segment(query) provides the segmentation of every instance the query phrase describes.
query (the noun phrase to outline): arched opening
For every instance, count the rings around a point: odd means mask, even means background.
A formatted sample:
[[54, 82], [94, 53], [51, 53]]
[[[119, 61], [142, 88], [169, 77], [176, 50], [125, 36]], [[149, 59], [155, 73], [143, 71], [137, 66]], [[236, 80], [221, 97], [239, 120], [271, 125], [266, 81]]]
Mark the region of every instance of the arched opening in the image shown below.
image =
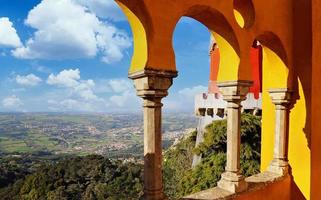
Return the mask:
[[[224, 28], [217, 29], [218, 33], [203, 26], [203, 29], [206, 43], [205, 50], [201, 53], [204, 55], [192, 55], [188, 58], [179, 52], [177, 40], [177, 32], [174, 35], [174, 46], [176, 58], [177, 68], [181, 75], [176, 79], [174, 85], [169, 93], [168, 99], [163, 102], [166, 108], [169, 99], [176, 95], [175, 89], [189, 72], [189, 67], [194, 65], [189, 63], [190, 59], [195, 59], [198, 61], [192, 78], [197, 81], [198, 76], [203, 77], [204, 91], [196, 95], [195, 100], [195, 112], [198, 117], [198, 121], [197, 132], [183, 139], [185, 147], [181, 142], [177, 144], [176, 148], [165, 153], [164, 167], [165, 191], [169, 195], [185, 195], [216, 186], [225, 167], [226, 157], [226, 122], [225, 120], [227, 103], [224, 101], [216, 84], [221, 76], [220, 80], [235, 80], [235, 77], [238, 73], [239, 59], [237, 51], [229, 41], [222, 36]], [[260, 105], [259, 101], [261, 89], [262, 53], [261, 48], [255, 44], [252, 49], [254, 55], [252, 64], [255, 65], [255, 76], [253, 73], [253, 79], [257, 79], [255, 86], [251, 88], [251, 99], [243, 103], [245, 116], [255, 120], [259, 123], [260, 119], [254, 117], [255, 114], [260, 115]], [[261, 152], [255, 151], [252, 156], [244, 156], [245, 162], [252, 162], [244, 170], [246, 176], [252, 175], [259, 172], [259, 160], [250, 160]], [[191, 34], [191, 40], [186, 36], [186, 30], [180, 30], [180, 24], [178, 24], [175, 31], [182, 31], [185, 35], [185, 37], [181, 44], [191, 44], [197, 36]], [[170, 182], [180, 189], [172, 193], [168, 193], [168, 184]], [[243, 134], [247, 141], [254, 141], [252, 135], [245, 130]], [[260, 124], [255, 127], [257, 133], [256, 137], [260, 138]], [[181, 166], [177, 169], [174, 169], [169, 166], [179, 162]], [[183, 49], [188, 52], [194, 49], [189, 46]], [[200, 56], [206, 60], [205, 64], [199, 62]], [[179, 179], [172, 171], [179, 171]], [[192, 19], [188, 18], [188, 22], [199, 23]], [[243, 147], [242, 155], [248, 153]], [[212, 133], [218, 133], [215, 140]], [[208, 150], [216, 145], [217, 149]], [[180, 155], [184, 155], [186, 159], [181, 159]], [[221, 132], [217, 132], [219, 128], [223, 128]], [[195, 144], [191, 144], [191, 140], [194, 140]], [[256, 171], [251, 167], [255, 165]], [[179, 106], [183, 101], [178, 101]], [[187, 81], [191, 82], [190, 76]], [[255, 143], [256, 146], [260, 146], [260, 144]], [[176, 181], [171, 178], [178, 178]], [[243, 166], [247, 165], [248, 163], [243, 164]], [[180, 63], [184, 63], [182, 67]], [[170, 173], [171, 177], [167, 177]], [[211, 41], [208, 40], [211, 36]], [[204, 136], [206, 131], [207, 136]], [[186, 144], [191, 145], [187, 147]], [[170, 168], [172, 172], [168, 171]]]
[[261, 171], [266, 170], [270, 164], [273, 157], [273, 150], [269, 147], [274, 146], [274, 134], [271, 138], [271, 133], [275, 132], [275, 106], [272, 101], [269, 91], [270, 89], [281, 88], [288, 88], [288, 80], [289, 70], [287, 66], [287, 59], [285, 51], [281, 42], [277, 36], [272, 33], [268, 32], [257, 37], [257, 41], [258, 40], [262, 47], [262, 107], [264, 108], [262, 111], [262, 141], [263, 141], [261, 149]]
[[[175, 53], [176, 68], [180, 75], [175, 79], [175, 84], [170, 88], [168, 100], [173, 95], [178, 92], [179, 94], [179, 88], [189, 88], [198, 87], [201, 92], [207, 92], [207, 88], [209, 77], [209, 43], [210, 33], [206, 27], [199, 22], [191, 18], [187, 17], [183, 17], [178, 23], [175, 29], [173, 36], [173, 46]], [[171, 105], [166, 105], [166, 98], [164, 104], [165, 108]], [[191, 111], [193, 110], [189, 109]]]
[[[183, 184], [181, 180], [187, 178], [189, 172], [192, 168], [192, 164], [194, 156], [193, 150], [195, 146], [196, 139], [201, 140], [195, 129], [203, 130], [207, 124], [211, 122], [211, 117], [207, 115], [205, 122], [201, 122], [201, 117], [196, 117], [194, 112], [198, 112], [203, 105], [207, 96], [209, 88], [210, 72], [210, 31], [201, 23], [189, 17], [182, 17], [176, 26], [173, 36], [173, 47], [175, 52], [176, 64], [176, 68], [179, 72], [179, 76], [174, 81], [175, 84], [170, 88], [168, 97], [164, 101], [164, 110], [171, 115], [182, 114], [183, 111], [194, 119], [194, 128], [185, 132], [180, 139], [175, 142], [174, 147], [166, 151], [164, 155], [164, 172], [165, 192], [169, 198], [180, 198], [187, 194], [181, 189]], [[187, 122], [176, 122], [182, 125]], [[202, 98], [198, 101], [194, 99]], [[164, 135], [166, 138], [166, 131]]]
[[[302, 191], [308, 191], [304, 184], [309, 184], [309, 176], [306, 172], [310, 170], [310, 151], [304, 130], [307, 110], [305, 106], [306, 99], [300, 78], [296, 78], [297, 86], [290, 82], [292, 79], [293, 69], [288, 66], [288, 57], [279, 38], [274, 34], [269, 31], [256, 38], [261, 42], [263, 49], [263, 78], [262, 105], [264, 109], [262, 116], [262, 133], [261, 170], [266, 170], [275, 171], [275, 163], [276, 157], [284, 158], [284, 163], [279, 168], [283, 169], [280, 174], [288, 173], [288, 166], [291, 166], [291, 174], [295, 177], [293, 190], [302, 196], [301, 192], [297, 192], [298, 188]], [[291, 96], [282, 100], [282, 105], [274, 94], [280, 95], [281, 90], [290, 92]], [[286, 119], [282, 118], [280, 108], [286, 110]], [[269, 147], [274, 146], [274, 151]], [[301, 185], [296, 185], [297, 181]], [[300, 173], [305, 170], [304, 174]]]
[[[273, 102], [269, 93], [269, 90], [275, 88], [288, 88], [292, 90], [291, 105], [289, 109], [289, 118], [287, 122], [288, 134], [286, 137], [286, 141], [285, 146], [288, 163], [291, 167], [291, 173], [295, 178], [294, 182], [300, 183], [294, 187], [294, 191], [298, 188], [306, 194], [309, 189], [305, 186], [309, 184], [309, 179], [307, 173], [310, 173], [310, 156], [309, 141], [305, 132], [307, 111], [306, 103], [308, 99], [303, 88], [303, 84], [298, 76], [293, 78], [293, 83], [289, 82], [292, 78], [290, 76], [294, 73], [293, 69], [288, 66], [288, 59], [284, 50], [281, 42], [277, 36], [272, 33], [268, 32], [256, 38], [263, 44], [263, 84], [262, 105], [264, 108], [262, 122], [262, 142], [262, 160], [261, 170], [266, 170], [271, 164], [274, 152], [269, 147], [277, 145], [275, 139], [276, 135], [271, 136], [270, 132], [275, 133], [275, 128], [278, 123], [278, 119], [274, 111], [276, 107]], [[301, 171], [305, 171], [304, 175]]]

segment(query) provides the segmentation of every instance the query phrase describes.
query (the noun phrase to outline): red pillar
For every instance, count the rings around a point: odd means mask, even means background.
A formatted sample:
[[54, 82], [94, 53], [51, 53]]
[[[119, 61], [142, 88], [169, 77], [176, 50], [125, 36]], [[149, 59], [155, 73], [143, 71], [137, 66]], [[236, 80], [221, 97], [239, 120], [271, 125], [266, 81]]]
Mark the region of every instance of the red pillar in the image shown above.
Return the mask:
[[250, 93], [254, 93], [255, 98], [258, 99], [259, 99], [259, 95], [262, 91], [262, 46], [256, 44], [251, 48], [250, 53], [250, 59], [252, 67], [253, 86], [250, 89]]

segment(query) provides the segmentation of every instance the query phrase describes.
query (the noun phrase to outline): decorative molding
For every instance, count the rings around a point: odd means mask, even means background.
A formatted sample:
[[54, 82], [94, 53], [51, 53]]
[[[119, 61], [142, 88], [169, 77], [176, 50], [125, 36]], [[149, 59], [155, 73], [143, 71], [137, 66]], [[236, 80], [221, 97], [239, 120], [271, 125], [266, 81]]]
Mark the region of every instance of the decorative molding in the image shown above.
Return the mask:
[[240, 101], [245, 100], [245, 99], [250, 87], [254, 84], [253, 83], [252, 81], [244, 80], [238, 80], [236, 81], [228, 81], [218, 82], [217, 85], [221, 91], [224, 100], [229, 101], [227, 102], [238, 100]]
[[277, 89], [270, 89], [269, 92], [271, 98], [273, 103], [277, 105], [284, 104], [289, 104], [291, 102], [293, 91], [287, 88], [279, 88]]
[[128, 76], [129, 78], [134, 80], [135, 79], [146, 77], [156, 76], [159, 77], [174, 78], [178, 76], [178, 72], [176, 71], [164, 71], [148, 69], [146, 69], [138, 72], [130, 73]]

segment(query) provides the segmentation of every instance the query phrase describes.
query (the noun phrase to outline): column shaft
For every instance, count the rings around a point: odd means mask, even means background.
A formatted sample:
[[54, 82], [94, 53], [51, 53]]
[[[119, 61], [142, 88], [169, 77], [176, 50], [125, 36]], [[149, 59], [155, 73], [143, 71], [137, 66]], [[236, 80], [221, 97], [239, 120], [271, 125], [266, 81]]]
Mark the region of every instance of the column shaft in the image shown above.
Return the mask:
[[228, 172], [239, 173], [240, 167], [240, 145], [241, 141], [240, 132], [240, 118], [241, 112], [240, 110], [241, 106], [237, 103], [230, 102], [228, 103], [227, 112], [227, 158], [226, 171]]
[[134, 84], [137, 91], [137, 95], [143, 98], [144, 108], [144, 194], [142, 198], [144, 200], [165, 200], [166, 198], [163, 191], [162, 162], [162, 132], [161, 128], [162, 122], [162, 105], [161, 100], [168, 95], [168, 89], [172, 84], [173, 78], [177, 76], [177, 72], [170, 72], [150, 70], [145, 70], [130, 75], [130, 78], [134, 80]]
[[280, 105], [277, 105], [276, 108], [276, 117], [275, 136], [274, 154], [274, 158], [286, 161], [287, 157], [287, 153], [286, 149], [287, 145], [286, 146], [287, 136], [287, 127], [288, 115], [287, 111], [285, 107]]
[[275, 105], [275, 117], [274, 150], [274, 157], [268, 169], [270, 171], [282, 175], [288, 174], [288, 150], [287, 152], [288, 146], [288, 133], [289, 113], [291, 96], [291, 92], [287, 89], [275, 89], [269, 91], [272, 101]]
[[243, 191], [247, 189], [247, 184], [244, 178], [240, 172], [240, 155], [241, 135], [240, 131], [241, 115], [241, 102], [246, 99], [246, 95], [253, 82], [247, 81], [234, 81], [230, 82], [222, 82], [217, 85], [221, 90], [224, 100], [228, 101], [227, 108], [227, 161], [225, 171], [222, 175], [221, 179], [218, 183], [218, 187], [234, 193]]
[[144, 192], [147, 200], [159, 200], [164, 198], [163, 192], [162, 171], [162, 148], [161, 125], [161, 108], [162, 106], [160, 98], [152, 98], [150, 99], [144, 99], [144, 177], [145, 175], [144, 184], [145, 185]]

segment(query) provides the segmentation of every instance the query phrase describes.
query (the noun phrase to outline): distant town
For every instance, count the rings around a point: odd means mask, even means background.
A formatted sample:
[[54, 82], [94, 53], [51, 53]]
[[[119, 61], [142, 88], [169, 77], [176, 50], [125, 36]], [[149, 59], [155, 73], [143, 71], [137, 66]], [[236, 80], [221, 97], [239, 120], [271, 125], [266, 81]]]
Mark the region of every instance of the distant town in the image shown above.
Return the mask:
[[[112, 157], [119, 157], [134, 158], [143, 156], [143, 122], [142, 115], [138, 114], [79, 114], [57, 113], [0, 113], [0, 152], [7, 154], [46, 153], [57, 155], [62, 154], [85, 155], [93, 154], [106, 155]], [[180, 138], [186, 133], [193, 131], [197, 124], [197, 118], [191, 113], [172, 114], [165, 114], [163, 118], [163, 144], [164, 148], [169, 147], [176, 140]]]

